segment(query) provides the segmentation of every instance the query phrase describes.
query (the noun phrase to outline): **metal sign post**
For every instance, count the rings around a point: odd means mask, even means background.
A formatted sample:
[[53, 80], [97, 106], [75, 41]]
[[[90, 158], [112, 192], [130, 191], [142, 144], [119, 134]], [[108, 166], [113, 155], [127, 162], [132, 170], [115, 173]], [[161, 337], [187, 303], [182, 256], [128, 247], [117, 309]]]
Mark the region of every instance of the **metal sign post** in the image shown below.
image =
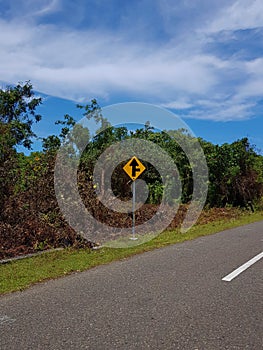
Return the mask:
[[144, 165], [139, 161], [137, 157], [134, 156], [134, 157], [129, 160], [123, 168], [123, 169], [129, 176], [133, 181], [132, 186], [132, 196], [133, 194], [132, 201], [132, 235], [131, 240], [136, 240], [139, 238], [135, 237], [135, 214], [136, 194], [136, 188], [135, 181], [140, 174], [146, 169]]
[[135, 237], [135, 211], [136, 197], [135, 199], [136, 193], [136, 189], [135, 182], [137, 181], [133, 181], [132, 186], [132, 196], [133, 194], [132, 203], [132, 237], [129, 239], [133, 240], [137, 240], [139, 238]]

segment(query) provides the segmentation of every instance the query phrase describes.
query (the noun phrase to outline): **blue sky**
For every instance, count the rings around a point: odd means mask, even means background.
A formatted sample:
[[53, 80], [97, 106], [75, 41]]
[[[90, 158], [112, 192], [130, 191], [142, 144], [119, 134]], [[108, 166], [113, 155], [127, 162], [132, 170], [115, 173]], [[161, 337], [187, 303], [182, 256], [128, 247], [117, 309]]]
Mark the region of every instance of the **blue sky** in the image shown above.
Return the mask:
[[31, 80], [35, 90], [46, 97], [42, 108], [43, 120], [36, 129], [43, 137], [54, 130], [54, 121], [68, 112], [80, 116], [74, 106], [78, 101], [84, 103], [95, 97], [102, 107], [113, 103], [134, 101], [152, 103], [169, 109], [183, 119], [197, 135], [215, 143], [231, 142], [246, 135], [255, 146], [263, 150], [263, 112], [263, 0], [135, 0], [131, 1], [121, 0], [14, 0], [10, 1], [0, 0], [0, 80], [3, 84], [15, 84], [19, 81]]

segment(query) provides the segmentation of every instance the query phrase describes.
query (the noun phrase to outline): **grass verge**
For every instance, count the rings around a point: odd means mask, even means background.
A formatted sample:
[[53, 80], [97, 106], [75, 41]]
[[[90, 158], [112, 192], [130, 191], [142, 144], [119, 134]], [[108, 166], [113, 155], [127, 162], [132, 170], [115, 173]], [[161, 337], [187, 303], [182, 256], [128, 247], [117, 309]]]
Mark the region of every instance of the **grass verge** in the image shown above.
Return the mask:
[[238, 219], [216, 221], [201, 225], [196, 225], [184, 235], [178, 231], [166, 231], [161, 234], [152, 240], [141, 245], [130, 248], [115, 249], [107, 248], [102, 248], [99, 250], [77, 250], [69, 249], [45, 253], [37, 256], [11, 262], [6, 264], [0, 265], [0, 294], [22, 290], [35, 283], [69, 274], [73, 272], [80, 272], [99, 265], [105, 264], [137, 254], [158, 248], [208, 235], [231, 228], [240, 226], [258, 221], [263, 220], [263, 212], [258, 212], [251, 214], [242, 214]]

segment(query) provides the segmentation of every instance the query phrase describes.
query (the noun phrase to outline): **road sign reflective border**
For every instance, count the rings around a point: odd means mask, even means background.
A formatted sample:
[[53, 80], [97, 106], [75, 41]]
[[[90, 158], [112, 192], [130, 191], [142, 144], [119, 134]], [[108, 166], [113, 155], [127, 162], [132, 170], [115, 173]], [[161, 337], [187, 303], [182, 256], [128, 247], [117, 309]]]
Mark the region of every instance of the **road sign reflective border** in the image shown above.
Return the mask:
[[123, 168], [123, 169], [129, 176], [133, 181], [137, 179], [142, 173], [146, 168], [139, 160], [136, 156], [134, 156], [129, 160]]

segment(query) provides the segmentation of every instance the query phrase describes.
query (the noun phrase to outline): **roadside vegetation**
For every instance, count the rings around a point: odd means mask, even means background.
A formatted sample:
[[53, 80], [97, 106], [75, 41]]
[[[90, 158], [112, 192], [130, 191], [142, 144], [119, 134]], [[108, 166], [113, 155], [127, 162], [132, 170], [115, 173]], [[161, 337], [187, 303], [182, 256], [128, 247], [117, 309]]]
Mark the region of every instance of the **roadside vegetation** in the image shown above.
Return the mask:
[[[194, 225], [187, 233], [183, 234], [176, 230], [165, 231], [154, 239], [142, 245], [130, 248], [116, 249], [102, 247], [98, 250], [87, 249], [75, 249], [71, 248], [50, 252], [44, 252], [40, 255], [10, 262], [0, 265], [0, 294], [4, 294], [10, 292], [21, 291], [36, 283], [82, 271], [118, 260], [124, 259], [132, 256], [138, 254], [167, 246], [171, 244], [179, 243], [215, 233], [221, 231], [243, 225], [262, 220], [263, 212], [251, 213], [236, 211], [234, 216], [231, 210], [223, 215], [222, 214], [221, 220], [213, 221], [206, 223]], [[203, 217], [200, 222], [207, 222], [207, 218]]]
[[[24, 254], [32, 253], [58, 247], [67, 248], [64, 252], [57, 252], [22, 262], [16, 262], [6, 266], [0, 266], [1, 272], [13, 268], [13, 278], [10, 270], [10, 281], [14, 280], [16, 267], [52, 258], [54, 266], [54, 277], [61, 274], [55, 266], [62, 259], [85, 256], [101, 260], [103, 264], [111, 256], [120, 257], [161, 246], [166, 242], [171, 243], [189, 238], [194, 238], [198, 229], [194, 228], [184, 236], [176, 233], [182, 222], [192, 195], [193, 181], [191, 166], [186, 155], [175, 139], [195, 145], [196, 140], [184, 130], [157, 131], [152, 127], [150, 121], [146, 120], [143, 127], [131, 131], [124, 126], [112, 127], [103, 116], [96, 100], [92, 100], [89, 104], [76, 106], [87, 119], [92, 119], [97, 123], [98, 133], [92, 136], [87, 128], [76, 123], [74, 117], [67, 114], [55, 123], [61, 126], [61, 133], [42, 138], [42, 150], [28, 155], [18, 151], [18, 146], [23, 146], [30, 150], [35, 138], [39, 138], [32, 130], [33, 123], [41, 123], [42, 116], [38, 114], [39, 106], [45, 101], [35, 96], [31, 82], [26, 82], [0, 90], [0, 260]], [[131, 138], [139, 138], [153, 142], [162, 147], [172, 158], [177, 166], [182, 187], [182, 194], [180, 198], [180, 207], [177, 214], [165, 233], [140, 248], [117, 252], [103, 249], [97, 252], [91, 250], [96, 244], [85, 239], [74, 231], [63, 218], [56, 199], [54, 187], [54, 166], [59, 147], [63, 145], [74, 161], [76, 149], [86, 145], [81, 157], [78, 169], [78, 189], [84, 204], [95, 218], [112, 226], [131, 227], [132, 219], [130, 215], [110, 211], [102, 205], [96, 196], [94, 187], [99, 186], [103, 195], [107, 195], [103, 190], [103, 182], [94, 185], [92, 174], [98, 156], [110, 145]], [[209, 173], [209, 185], [205, 210], [201, 216], [198, 225], [207, 225], [209, 233], [214, 231], [211, 221], [216, 222], [215, 230], [223, 228], [229, 223], [234, 225], [259, 218], [263, 207], [263, 158], [246, 137], [230, 144], [216, 145], [199, 138], [200, 143], [206, 157]], [[146, 170], [141, 177], [148, 183], [149, 195], [144, 206], [136, 212], [136, 221], [139, 225], [152, 217], [160, 204], [163, 192], [163, 185], [159, 174], [150, 163], [145, 162]], [[131, 198], [129, 178], [122, 170], [122, 163], [115, 170], [112, 176], [112, 186], [115, 195], [124, 200]], [[95, 261], [66, 268], [66, 273], [96, 265]], [[179, 199], [174, 197], [173, 180], [171, 178], [171, 198], [167, 199], [168, 203]], [[53, 276], [44, 274], [29, 280], [32, 282]], [[106, 169], [101, 169], [103, 180]], [[218, 221], [225, 223], [222, 227]], [[105, 260], [101, 257], [105, 252]], [[86, 146], [87, 137], [89, 141]]]

